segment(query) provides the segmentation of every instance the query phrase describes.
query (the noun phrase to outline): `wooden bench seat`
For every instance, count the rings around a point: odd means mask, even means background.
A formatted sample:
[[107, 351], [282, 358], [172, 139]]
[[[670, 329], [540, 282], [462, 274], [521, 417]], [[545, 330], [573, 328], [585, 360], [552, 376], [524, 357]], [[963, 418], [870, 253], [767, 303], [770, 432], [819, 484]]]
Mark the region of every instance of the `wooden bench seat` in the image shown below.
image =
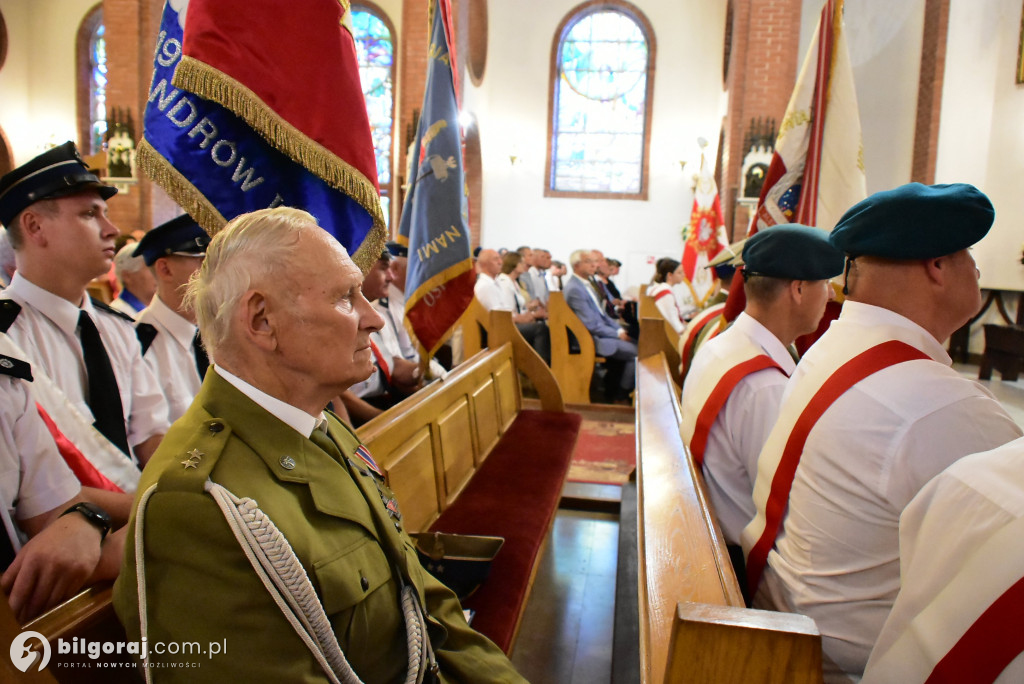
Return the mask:
[[637, 498], [640, 681], [652, 684], [667, 682], [728, 682], [817, 683], [822, 681], [821, 640], [813, 620], [805, 616], [747, 609], [700, 474], [683, 444], [679, 429], [681, 415], [677, 388], [663, 353], [640, 358], [637, 368], [636, 428], [638, 449]]
[[[490, 312], [489, 349], [482, 350], [453, 370], [444, 380], [435, 382], [364, 425], [357, 431], [383, 470], [402, 507], [407, 531], [435, 531], [505, 537], [505, 544], [493, 562], [489, 579], [464, 604], [476, 612], [473, 625], [507, 652], [511, 650], [539, 556], [556, 511], [582, 419], [578, 414], [565, 412], [554, 379], [539, 380], [539, 372], [548, 370], [512, 325], [509, 312]], [[533, 367], [531, 378], [539, 391], [543, 410], [523, 410], [516, 354], [539, 361], [542, 368]]]

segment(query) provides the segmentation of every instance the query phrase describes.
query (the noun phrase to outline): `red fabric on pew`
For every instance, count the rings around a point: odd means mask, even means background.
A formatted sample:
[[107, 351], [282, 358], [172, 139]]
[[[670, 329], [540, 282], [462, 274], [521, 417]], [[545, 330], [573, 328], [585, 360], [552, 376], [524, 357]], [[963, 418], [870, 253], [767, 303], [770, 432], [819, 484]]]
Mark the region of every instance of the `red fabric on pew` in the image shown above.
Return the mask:
[[456, 500], [431, 527], [431, 531], [505, 537], [505, 543], [493, 562], [488, 579], [465, 603], [463, 607], [477, 611], [472, 625], [508, 653], [532, 576], [532, 569], [556, 512], [582, 420], [579, 414], [522, 410], [483, 464]]

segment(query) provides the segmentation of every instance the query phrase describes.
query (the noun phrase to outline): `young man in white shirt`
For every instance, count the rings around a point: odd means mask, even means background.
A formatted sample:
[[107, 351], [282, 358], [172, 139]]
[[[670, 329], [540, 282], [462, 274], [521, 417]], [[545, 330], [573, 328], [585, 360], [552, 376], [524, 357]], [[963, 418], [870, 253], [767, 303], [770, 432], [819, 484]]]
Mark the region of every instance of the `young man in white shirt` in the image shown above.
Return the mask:
[[173, 423], [184, 413], [198, 392], [210, 361], [199, 337], [194, 313], [183, 306], [184, 290], [189, 280], [202, 264], [210, 237], [187, 213], [150, 230], [137, 245], [134, 253], [145, 261], [157, 284], [157, 291], [150, 304], [138, 316], [136, 328], [146, 361], [159, 379], [169, 406], [168, 420]]
[[73, 143], [69, 142], [45, 152], [0, 178], [0, 220], [6, 227], [16, 254], [18, 268], [10, 286], [0, 293], [0, 326], [27, 354], [36, 372], [45, 373], [62, 389], [75, 409], [94, 419], [97, 429], [121, 451], [144, 465], [167, 429], [167, 406], [155, 376], [143, 360], [131, 320], [86, 296], [89, 281], [109, 271], [115, 252], [114, 242], [119, 230], [109, 221], [106, 201], [117, 192], [88, 171]]
[[797, 337], [815, 330], [833, 293], [830, 279], [842, 273], [843, 255], [828, 243], [828, 234], [821, 229], [788, 223], [762, 231], [750, 238], [743, 251], [746, 307], [728, 330], [709, 341], [697, 351], [682, 389], [682, 437], [698, 465], [702, 465], [708, 491], [740, 577], [742, 565], [739, 534], [755, 515], [752, 493], [758, 455], [776, 419], [784, 387], [797, 364], [789, 349]]

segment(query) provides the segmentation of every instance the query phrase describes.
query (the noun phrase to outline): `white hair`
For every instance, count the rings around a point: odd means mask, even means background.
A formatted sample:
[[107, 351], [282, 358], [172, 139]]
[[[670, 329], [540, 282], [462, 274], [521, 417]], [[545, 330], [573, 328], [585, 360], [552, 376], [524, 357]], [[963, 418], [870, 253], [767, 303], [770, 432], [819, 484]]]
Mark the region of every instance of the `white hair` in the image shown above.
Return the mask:
[[5, 287], [10, 284], [10, 274], [14, 272], [16, 266], [15, 259], [15, 253], [7, 230], [0, 226], [0, 282]]
[[584, 257], [592, 252], [592, 250], [584, 249], [579, 249], [574, 251], [570, 254], [569, 261], [570, 266], [574, 268]]
[[313, 228], [319, 230], [315, 217], [305, 211], [287, 207], [260, 210], [238, 216], [216, 234], [207, 248], [206, 257], [201, 267], [191, 278], [184, 299], [184, 306], [194, 311], [204, 344], [211, 358], [215, 358], [217, 348], [226, 341], [233, 313], [242, 296], [255, 285], [273, 283], [276, 289], [289, 286], [288, 269], [302, 230]]
[[117, 253], [114, 259], [115, 276], [123, 285], [123, 275], [137, 272], [146, 267], [145, 261], [142, 256], [133, 256], [135, 250], [139, 244], [132, 242], [124, 245]]

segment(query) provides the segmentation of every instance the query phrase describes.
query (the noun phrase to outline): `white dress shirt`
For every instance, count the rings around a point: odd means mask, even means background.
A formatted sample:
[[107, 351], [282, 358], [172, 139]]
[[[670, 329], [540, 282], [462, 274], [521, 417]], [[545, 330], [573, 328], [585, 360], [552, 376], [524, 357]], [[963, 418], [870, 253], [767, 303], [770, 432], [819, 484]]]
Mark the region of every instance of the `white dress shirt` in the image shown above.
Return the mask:
[[479, 273], [474, 288], [474, 294], [486, 311], [497, 310], [501, 310], [514, 311], [514, 307], [510, 307], [504, 304], [504, 297], [501, 290], [497, 284], [495, 279], [485, 273]]
[[143, 323], [152, 325], [157, 331], [157, 335], [144, 355], [144, 359], [158, 379], [164, 390], [169, 409], [168, 418], [172, 423], [183, 415], [200, 389], [202, 380], [199, 375], [192, 343], [198, 327], [167, 306], [157, 294], [148, 306], [138, 316], [137, 324]]
[[754, 499], [758, 514], [741, 536], [747, 554], [764, 528], [765, 504], [778, 461], [796, 419], [810, 399], [840, 365], [881, 342], [899, 339], [931, 357], [897, 364], [870, 375], [839, 397], [811, 428], [796, 470], [785, 517], [754, 602], [811, 616], [823, 635], [823, 654], [834, 663], [829, 680], [842, 681], [842, 673], [858, 679], [899, 588], [898, 520], [906, 505], [932, 477], [963, 456], [996, 447], [1021, 436], [1021, 430], [985, 388], [955, 372], [942, 345], [917, 324], [890, 310], [847, 300], [840, 316], [801, 360], [785, 390], [778, 420], [759, 457]]
[[[964, 457], [931, 480], [903, 511], [899, 526], [901, 588], [872, 653], [862, 681], [866, 684], [920, 684], [926, 681], [936, 666], [987, 609], [1024, 576], [1024, 444], [1022, 438], [994, 450]], [[1017, 655], [994, 681], [1007, 684], [1024, 682], [1024, 654]]]
[[92, 419], [92, 413], [86, 401], [87, 378], [78, 331], [79, 310], [86, 311], [97, 327], [115, 374], [126, 422], [126, 431], [129, 445], [135, 446], [156, 435], [164, 434], [169, 426], [167, 419], [167, 405], [157, 379], [143, 360], [140, 346], [131, 323], [114, 314], [95, 308], [86, 296], [79, 307], [35, 285], [16, 272], [10, 286], [0, 293], [0, 297], [14, 300], [21, 305], [21, 312], [7, 333], [25, 351], [31, 364], [42, 369], [66, 395], [78, 411]]
[[683, 438], [688, 447], [693, 437], [695, 423], [709, 396], [725, 374], [740, 363], [759, 356], [768, 356], [783, 369], [768, 368], [750, 373], [736, 384], [709, 431], [704, 454], [703, 472], [710, 497], [727, 543], [739, 545], [741, 533], [756, 513], [752, 496], [758, 456], [777, 418], [783, 390], [796, 363], [784, 345], [758, 321], [744, 312], [740, 314], [730, 328], [701, 346], [694, 358], [682, 389]]
[[655, 304], [662, 316], [673, 328], [678, 334], [682, 335], [685, 328], [676, 298], [673, 293], [671, 286], [665, 283], [657, 283], [647, 290], [647, 294], [655, 300]]
[[526, 311], [527, 302], [520, 289], [518, 284], [513, 280], [509, 274], [502, 273], [495, 278], [495, 282], [501, 294], [501, 305], [500, 310], [505, 310], [520, 313]]

